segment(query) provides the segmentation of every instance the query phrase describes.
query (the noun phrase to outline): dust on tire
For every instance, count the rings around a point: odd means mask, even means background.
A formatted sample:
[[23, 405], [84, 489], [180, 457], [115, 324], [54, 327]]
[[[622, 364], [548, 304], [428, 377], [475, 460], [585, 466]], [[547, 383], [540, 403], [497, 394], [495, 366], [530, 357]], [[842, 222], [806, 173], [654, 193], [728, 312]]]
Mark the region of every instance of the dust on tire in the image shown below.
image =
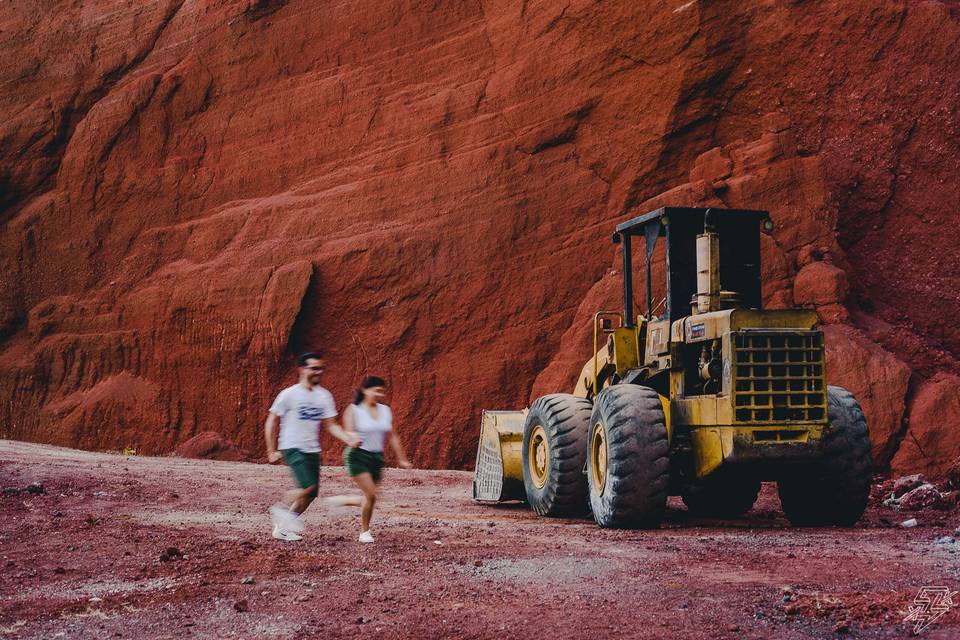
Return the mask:
[[[591, 403], [586, 399], [567, 394], [552, 394], [538, 398], [531, 406], [525, 422], [523, 442], [523, 468], [524, 484], [528, 503], [538, 515], [561, 517], [580, 515], [585, 512], [587, 488], [583, 471], [586, 453], [586, 439], [590, 421]], [[531, 474], [530, 441], [532, 433], [537, 426], [541, 427], [546, 436], [546, 444], [549, 451], [549, 460], [543, 486], [537, 486]]]
[[597, 523], [602, 527], [625, 528], [645, 528], [658, 526], [665, 510], [669, 481], [669, 443], [663, 410], [659, 395], [650, 388], [622, 383], [605, 389], [596, 397], [591, 420], [591, 435], [597, 429], [603, 429], [607, 448], [603, 487], [596, 486], [598, 475], [594, 467], [597, 463], [593, 455], [588, 455], [588, 481], [591, 510]]

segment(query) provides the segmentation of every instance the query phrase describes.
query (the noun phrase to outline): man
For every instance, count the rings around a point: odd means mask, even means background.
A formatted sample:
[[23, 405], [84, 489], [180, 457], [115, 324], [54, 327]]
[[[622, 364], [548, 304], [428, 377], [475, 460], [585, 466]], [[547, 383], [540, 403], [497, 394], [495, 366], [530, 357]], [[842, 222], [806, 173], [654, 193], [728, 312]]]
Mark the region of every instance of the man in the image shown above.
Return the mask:
[[299, 380], [296, 384], [281, 391], [270, 408], [264, 428], [268, 461], [273, 464], [283, 459], [290, 469], [298, 488], [286, 493], [282, 502], [274, 505], [270, 510], [273, 522], [273, 537], [285, 541], [299, 541], [304, 527], [301, 516], [316, 497], [319, 483], [320, 457], [319, 431], [321, 424], [336, 438], [353, 447], [359, 444], [359, 437], [346, 433], [335, 420], [337, 413], [332, 395], [320, 385], [324, 364], [321, 356], [316, 353], [305, 353], [298, 357]]

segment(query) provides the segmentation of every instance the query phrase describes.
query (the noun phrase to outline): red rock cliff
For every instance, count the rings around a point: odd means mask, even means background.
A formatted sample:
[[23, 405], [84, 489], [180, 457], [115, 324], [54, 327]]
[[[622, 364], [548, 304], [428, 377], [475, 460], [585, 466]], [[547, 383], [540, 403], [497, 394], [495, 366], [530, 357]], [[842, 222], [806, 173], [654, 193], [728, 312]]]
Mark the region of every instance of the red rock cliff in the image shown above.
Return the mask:
[[663, 203], [745, 206], [770, 209], [779, 227], [764, 247], [767, 301], [771, 306], [800, 305], [818, 308], [829, 338], [829, 377], [857, 393], [870, 419], [877, 461], [898, 471], [940, 472], [960, 451], [957, 207], [960, 8], [956, 2], [505, 2], [288, 2], [278, 1], [19, 2], [0, 6], [0, 226], [0, 432], [5, 436], [81, 447], [166, 452], [200, 432], [218, 431], [252, 451], [262, 451], [260, 425], [274, 392], [292, 380], [292, 353], [318, 347], [329, 355], [328, 385], [342, 404], [365, 371], [389, 376], [399, 428], [421, 466], [470, 466], [481, 408], [523, 407], [534, 393], [568, 388], [589, 352], [587, 319], [594, 308], [617, 298], [617, 259], [608, 234], [616, 222]]

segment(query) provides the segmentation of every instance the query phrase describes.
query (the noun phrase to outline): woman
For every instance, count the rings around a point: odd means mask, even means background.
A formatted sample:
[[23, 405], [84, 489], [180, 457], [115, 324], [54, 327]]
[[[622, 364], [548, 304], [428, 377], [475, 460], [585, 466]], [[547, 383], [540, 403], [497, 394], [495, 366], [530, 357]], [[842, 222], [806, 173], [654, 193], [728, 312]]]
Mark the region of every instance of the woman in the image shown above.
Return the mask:
[[363, 493], [361, 502], [361, 532], [358, 539], [360, 543], [373, 543], [374, 539], [368, 528], [377, 497], [377, 488], [382, 476], [384, 447], [387, 440], [397, 457], [400, 467], [407, 469], [412, 467], [397, 436], [392, 429], [392, 412], [388, 406], [380, 402], [385, 396], [385, 381], [377, 376], [368, 376], [358, 388], [353, 404], [349, 405], [343, 414], [343, 427], [348, 434], [357, 436], [362, 442], [356, 447], [349, 447], [345, 450], [344, 459], [347, 472], [354, 480]]

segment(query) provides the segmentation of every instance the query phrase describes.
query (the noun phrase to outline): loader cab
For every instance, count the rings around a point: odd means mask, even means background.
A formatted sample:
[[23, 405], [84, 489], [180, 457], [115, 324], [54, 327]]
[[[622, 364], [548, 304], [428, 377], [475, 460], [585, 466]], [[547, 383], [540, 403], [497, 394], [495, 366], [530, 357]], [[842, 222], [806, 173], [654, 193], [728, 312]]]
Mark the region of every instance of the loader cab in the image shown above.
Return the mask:
[[[636, 319], [638, 361], [643, 370], [639, 375], [663, 396], [674, 399], [678, 396], [716, 394], [720, 392], [720, 373], [706, 377], [700, 374], [704, 366], [720, 366], [722, 344], [715, 337], [724, 321], [705, 314], [730, 309], [761, 309], [760, 231], [773, 228], [767, 211], [736, 209], [664, 207], [617, 225], [612, 241], [622, 245], [624, 265], [624, 319]], [[634, 316], [633, 250], [636, 242], [643, 257], [643, 269], [645, 306], [642, 315]], [[683, 323], [682, 319], [703, 314], [703, 322]], [[671, 369], [676, 373], [671, 378], [666, 375]]]
[[[730, 310], [761, 314], [761, 231], [773, 229], [767, 211], [740, 209], [664, 207], [617, 225], [612, 241], [623, 246], [623, 312], [605, 310], [594, 315], [594, 358], [584, 366], [575, 393], [591, 398], [606, 385], [629, 382], [645, 384], [670, 400], [693, 395], [718, 395], [727, 384], [718, 368], [730, 361], [723, 358], [724, 338], [732, 331]], [[645, 305], [641, 314], [636, 315], [634, 278], [640, 275]], [[634, 264], [633, 255], [635, 248], [643, 257], [642, 271]]]
[[[697, 238], [711, 227], [719, 239], [720, 306], [726, 308], [761, 309], [760, 231], [772, 231], [772, 222], [767, 211], [738, 209], [664, 207], [617, 225], [612, 242], [623, 245], [624, 275], [624, 318], [634, 319], [633, 280], [634, 271], [632, 255], [634, 243], [638, 243], [644, 257], [645, 295], [644, 319], [648, 322], [672, 322], [693, 314], [697, 289]], [[662, 237], [664, 243], [665, 271], [665, 298], [662, 305], [653, 299], [652, 267], [655, 250]]]

